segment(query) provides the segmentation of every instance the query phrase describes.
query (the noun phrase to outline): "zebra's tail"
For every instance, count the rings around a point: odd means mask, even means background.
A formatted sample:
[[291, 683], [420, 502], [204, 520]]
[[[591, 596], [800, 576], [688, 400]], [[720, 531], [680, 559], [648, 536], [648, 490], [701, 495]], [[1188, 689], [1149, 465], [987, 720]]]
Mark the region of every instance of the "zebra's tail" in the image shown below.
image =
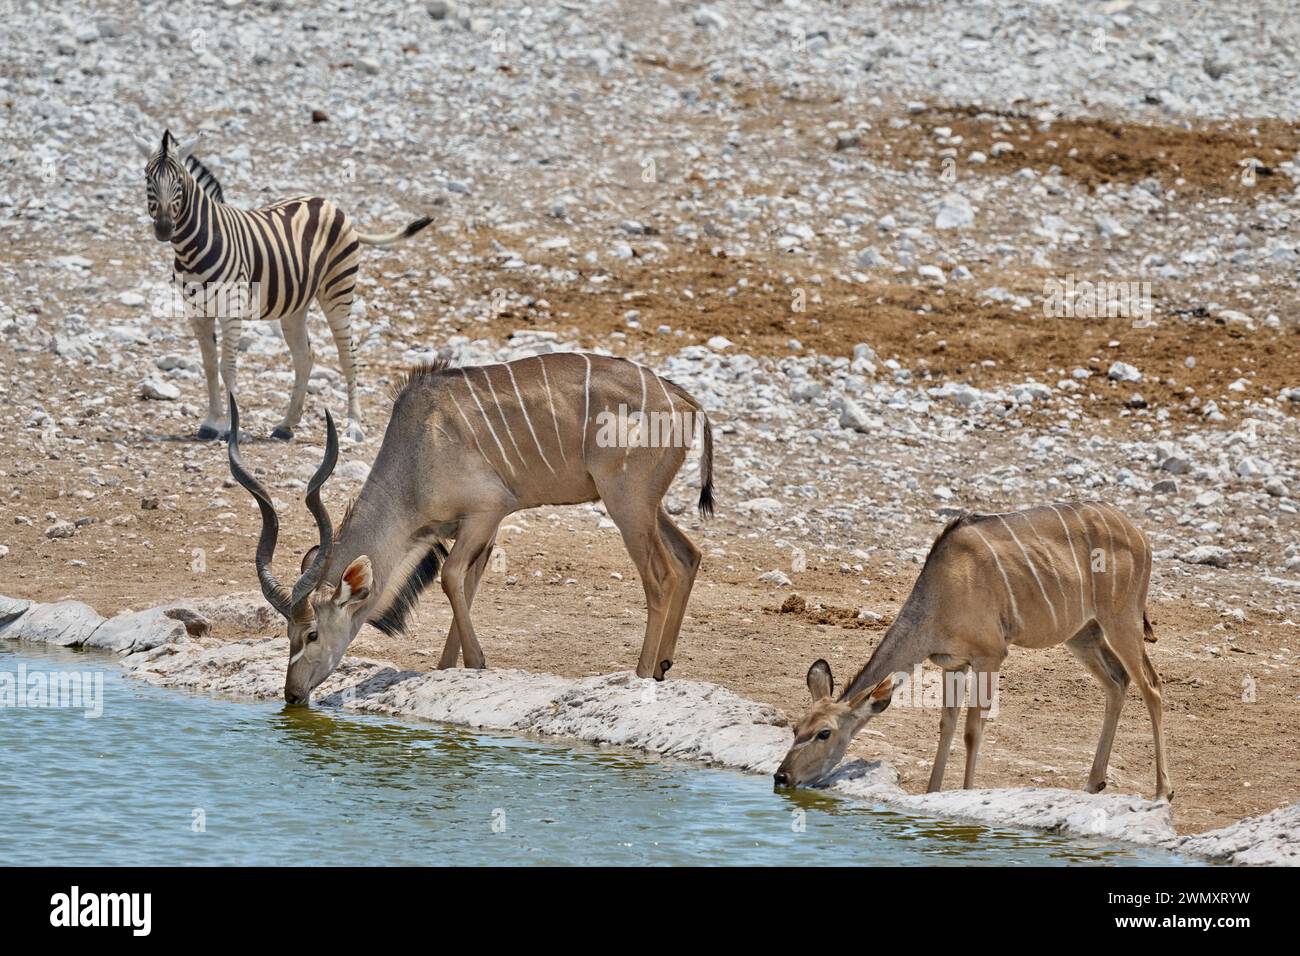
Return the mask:
[[357, 238], [363, 244], [379, 246], [388, 246], [413, 236], [431, 223], [432, 219], [426, 216], [415, 220], [402, 229], [387, 235], [371, 235], [357, 231]]

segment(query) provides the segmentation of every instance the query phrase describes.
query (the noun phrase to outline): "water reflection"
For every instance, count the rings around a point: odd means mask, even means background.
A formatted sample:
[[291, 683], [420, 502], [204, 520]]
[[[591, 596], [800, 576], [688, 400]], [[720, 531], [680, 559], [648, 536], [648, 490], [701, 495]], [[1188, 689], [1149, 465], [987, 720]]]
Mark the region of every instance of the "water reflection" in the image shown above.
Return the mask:
[[[0, 644], [0, 667], [103, 669], [106, 716], [92, 721], [70, 711], [15, 709], [4, 713], [9, 744], [0, 750], [0, 841], [10, 863], [155, 864], [602, 864], [825, 865], [827, 861], [868, 865], [1182, 863], [1170, 854], [1007, 829], [966, 825], [866, 807], [817, 790], [778, 791], [764, 777], [704, 768], [608, 748], [500, 735], [316, 707], [236, 703], [160, 689], [125, 679], [106, 655]], [[204, 812], [205, 829], [190, 826], [195, 809]]]

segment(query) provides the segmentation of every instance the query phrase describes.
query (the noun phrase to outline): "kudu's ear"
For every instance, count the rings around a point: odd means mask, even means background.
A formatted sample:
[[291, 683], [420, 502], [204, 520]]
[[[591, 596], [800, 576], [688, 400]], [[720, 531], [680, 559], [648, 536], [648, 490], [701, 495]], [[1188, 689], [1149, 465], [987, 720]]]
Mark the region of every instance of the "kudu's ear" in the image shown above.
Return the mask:
[[372, 580], [372, 565], [368, 556], [362, 555], [349, 564], [343, 573], [338, 591], [334, 598], [335, 605], [342, 607], [362, 601], [369, 596]]
[[305, 573], [307, 569], [315, 559], [320, 549], [320, 545], [313, 545], [304, 555], [300, 567], [300, 574]]
[[891, 704], [894, 691], [905, 681], [904, 675], [897, 673], [889, 675], [873, 687], [864, 690], [852, 698], [849, 702], [851, 710], [859, 716], [873, 716], [882, 712]]
[[829, 698], [833, 694], [834, 684], [832, 672], [829, 664], [823, 659], [818, 659], [809, 669], [806, 679], [807, 685], [813, 700], [818, 701]]

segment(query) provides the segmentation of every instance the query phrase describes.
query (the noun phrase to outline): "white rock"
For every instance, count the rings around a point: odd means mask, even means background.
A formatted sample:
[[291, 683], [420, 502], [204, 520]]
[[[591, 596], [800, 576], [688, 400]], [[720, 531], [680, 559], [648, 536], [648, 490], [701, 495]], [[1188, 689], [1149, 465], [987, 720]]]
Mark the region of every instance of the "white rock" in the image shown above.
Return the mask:
[[975, 215], [975, 210], [967, 199], [960, 194], [951, 192], [946, 194], [941, 198], [934, 222], [935, 228], [944, 229], [964, 228], [974, 223]]
[[53, 540], [58, 539], [66, 539], [74, 536], [76, 529], [73, 523], [65, 520], [59, 520], [47, 527], [44, 533], [45, 538]]
[[1231, 559], [1231, 552], [1223, 547], [1212, 545], [1201, 545], [1179, 555], [1179, 560], [1190, 564], [1207, 565], [1219, 568], [1227, 568]]
[[1142, 380], [1142, 373], [1135, 367], [1126, 363], [1117, 361], [1112, 364], [1108, 371], [1108, 377], [1112, 380], [1126, 382], [1137, 382]]
[[156, 377], [151, 376], [140, 383], [140, 394], [146, 399], [166, 401], [174, 401], [180, 398], [181, 394], [180, 389], [171, 383]]

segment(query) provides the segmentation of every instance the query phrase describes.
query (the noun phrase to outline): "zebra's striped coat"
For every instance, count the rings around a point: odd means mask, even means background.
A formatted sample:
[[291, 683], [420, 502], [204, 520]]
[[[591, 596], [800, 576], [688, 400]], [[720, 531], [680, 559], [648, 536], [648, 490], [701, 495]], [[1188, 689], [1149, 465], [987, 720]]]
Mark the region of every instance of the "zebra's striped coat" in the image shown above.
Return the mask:
[[243, 319], [279, 320], [293, 359], [295, 379], [288, 410], [273, 436], [288, 440], [302, 415], [312, 358], [305, 317], [314, 298], [324, 314], [334, 338], [348, 392], [348, 421], [344, 434], [361, 439], [356, 348], [350, 321], [361, 244], [388, 245], [415, 234], [431, 221], [425, 217], [388, 236], [372, 236], [358, 232], [347, 215], [328, 199], [312, 196], [295, 197], [249, 211], [225, 204], [220, 185], [209, 170], [166, 134], [146, 164], [148, 208], [158, 240], [171, 242], [174, 251], [173, 272], [181, 290], [186, 312], [200, 345], [208, 389], [209, 409], [199, 437], [215, 437], [226, 429], [223, 390], [237, 394], [236, 358]]

